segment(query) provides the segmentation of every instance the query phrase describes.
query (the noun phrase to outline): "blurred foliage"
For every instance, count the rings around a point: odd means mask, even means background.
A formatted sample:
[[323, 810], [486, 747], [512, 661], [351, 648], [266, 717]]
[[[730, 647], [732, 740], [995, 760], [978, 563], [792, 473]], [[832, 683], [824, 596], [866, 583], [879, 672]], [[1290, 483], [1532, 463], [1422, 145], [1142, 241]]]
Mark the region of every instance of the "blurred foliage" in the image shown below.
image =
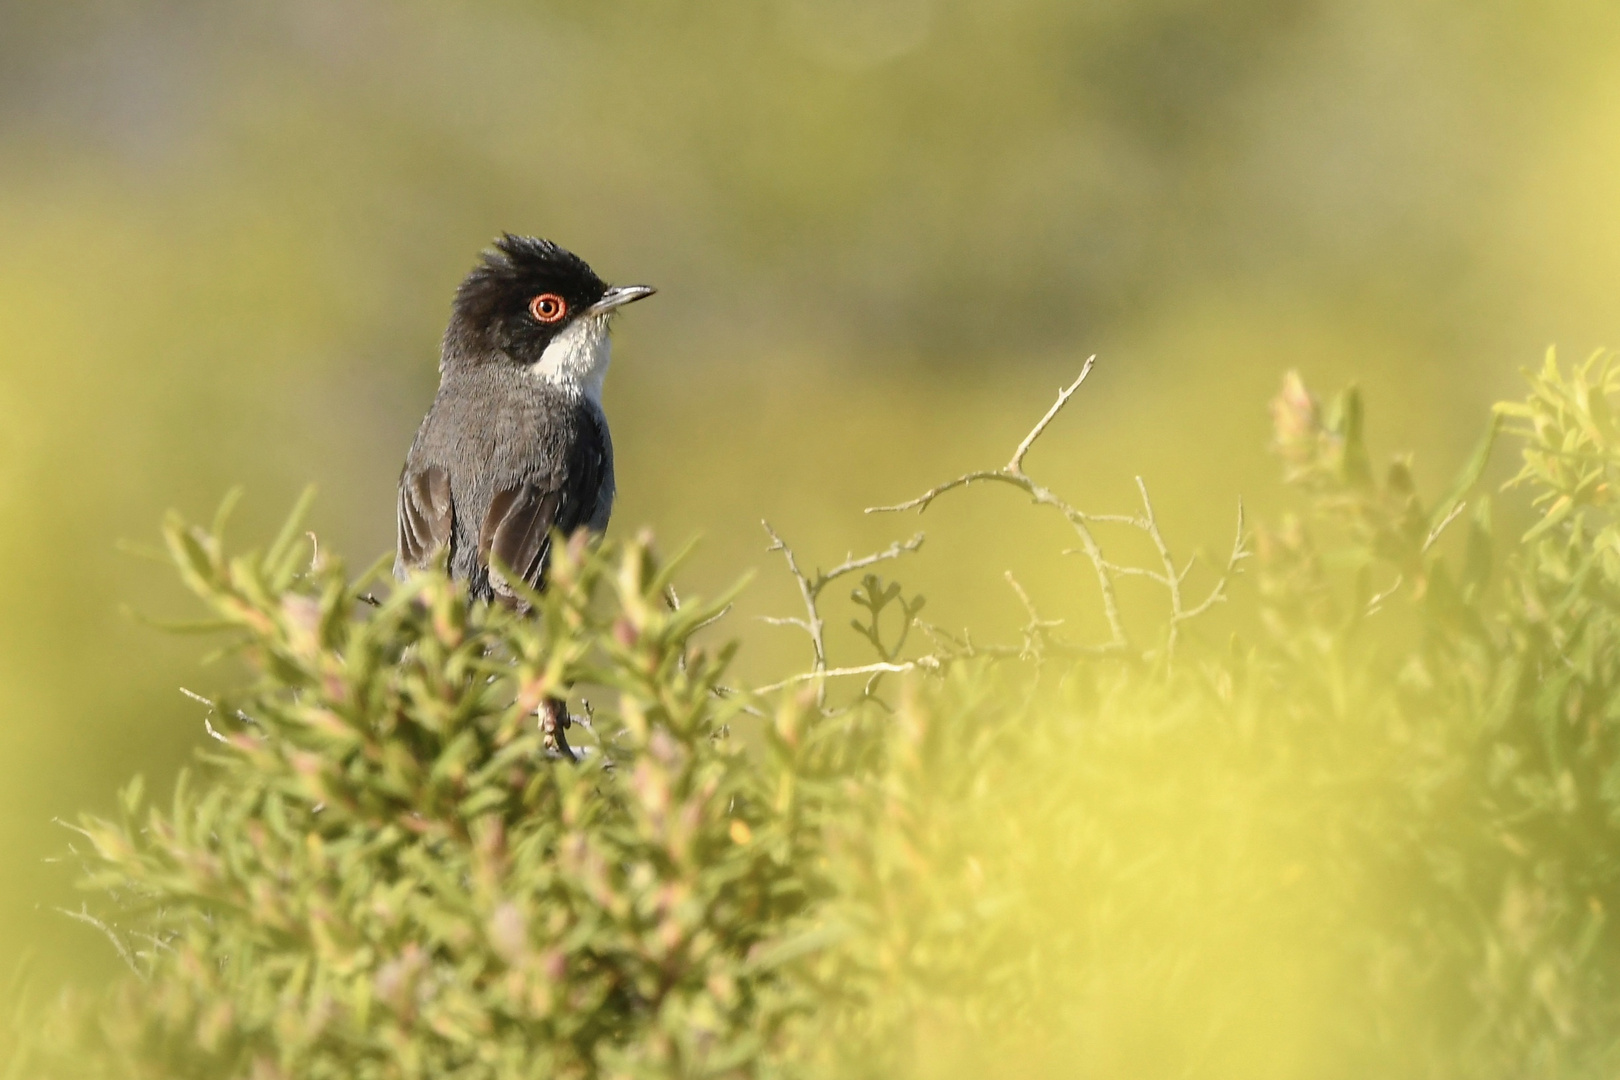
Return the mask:
[[[876, 662], [818, 666], [779, 689], [743, 690], [724, 674], [731, 654], [694, 641], [727, 607], [680, 599], [646, 541], [566, 551], [533, 619], [472, 607], [439, 573], [422, 574], [378, 600], [289, 525], [265, 552], [228, 557], [220, 534], [170, 521], [172, 560], [247, 661], [252, 679], [213, 708], [216, 741], [165, 808], [129, 787], [120, 820], [85, 816], [78, 856], [95, 903], [78, 914], [110, 938], [133, 970], [103, 994], [69, 993], [14, 1026], [13, 1076], [914, 1076], [1569, 1077], [1603, 1075], [1616, 1064], [1620, 785], [1615, 706], [1620, 678], [1620, 535], [1605, 477], [1619, 450], [1614, 357], [1601, 354], [1565, 373], [1550, 356], [1526, 399], [1497, 407], [1543, 517], [1521, 540], [1504, 535], [1480, 486], [1498, 424], [1439, 498], [1420, 494], [1407, 461], [1373, 472], [1354, 389], [1326, 408], [1292, 375], [1273, 404], [1275, 446], [1301, 510], [1254, 530], [1260, 619], [1225, 643], [1188, 633], [1173, 665], [1163, 642], [1075, 657], [1039, 647], [1050, 624], [1032, 611], [1022, 646], [998, 649], [932, 633], [919, 598], [871, 571], [916, 543], [807, 575], [784, 546], [814, 639], [831, 582], [860, 576], [849, 602]], [[538, 702], [571, 688], [590, 695], [581, 764], [549, 758], [533, 719]], [[885, 685], [838, 674], [901, 676]]]
[[[189, 647], [118, 618], [119, 608], [170, 612], [169, 574], [118, 554], [172, 506], [205, 516], [222, 489], [248, 486], [239, 527], [254, 535], [311, 479], [323, 490], [311, 522], [326, 548], [366, 556], [390, 543], [396, 470], [433, 387], [435, 353], [452, 290], [484, 242], [504, 228], [553, 235], [613, 279], [657, 284], [661, 296], [623, 319], [607, 394], [620, 467], [615, 535], [650, 526], [669, 541], [705, 534], [682, 574], [697, 593], [718, 594], [747, 566], [774, 566], [757, 526], [763, 515], [807, 553], [887, 545], [892, 522], [857, 514], [974, 464], [993, 462], [1086, 354], [1103, 358], [1071, 422], [1046, 434], [1034, 457], [1045, 481], [1087, 507], [1136, 506], [1132, 474], [1152, 476], [1158, 515], [1182, 549], [1226, 552], [1234, 503], [1276, 517], [1261, 402], [1288, 366], [1326, 385], [1357, 378], [1388, 439], [1415, 451], [1414, 481], [1433, 491], [1475, 445], [1477, 411], [1511, 391], [1512, 367], [1556, 340], [1576, 349], [1619, 340], [1620, 204], [1612, 192], [1620, 140], [1620, 11], [1613, 4], [1378, 0], [690, 0], [293, 0], [258, 6], [187, 0], [0, 0], [0, 786], [0, 848], [19, 870], [0, 885], [0, 976], [29, 951], [41, 980], [99, 983], [116, 962], [95, 932], [56, 913], [73, 905], [68, 875], [43, 863], [61, 844], [53, 818], [99, 807], [132, 771], [164, 789], [204, 736], [180, 684], [210, 694], [238, 678], [229, 664], [198, 672]], [[907, 565], [908, 594], [932, 597], [922, 619], [1000, 642], [1017, 641], [1028, 614], [1002, 578], [1008, 569], [1074, 641], [1107, 634], [1094, 583], [1059, 552], [1074, 542], [1060, 520], [1027, 523], [1005, 491], [933, 508], [929, 546]], [[786, 610], [794, 584], [773, 572], [737, 600], [738, 681], [767, 682], [797, 659], [802, 641], [746, 618]], [[1159, 610], [1156, 584], [1120, 582], [1126, 616]], [[848, 653], [863, 644], [844, 619], [829, 620], [828, 646]], [[1533, 519], [1511, 500], [1502, 526], [1516, 533]], [[1217, 637], [1247, 601], [1203, 620]]]

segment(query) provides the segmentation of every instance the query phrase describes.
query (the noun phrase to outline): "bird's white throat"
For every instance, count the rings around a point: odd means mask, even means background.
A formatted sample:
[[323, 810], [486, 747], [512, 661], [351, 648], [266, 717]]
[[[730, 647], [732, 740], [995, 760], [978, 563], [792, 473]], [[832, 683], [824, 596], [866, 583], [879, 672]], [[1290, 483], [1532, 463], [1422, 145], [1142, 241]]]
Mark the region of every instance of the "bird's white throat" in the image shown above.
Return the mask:
[[579, 317], [556, 335], [543, 351], [541, 358], [528, 369], [536, 377], [570, 392], [581, 394], [600, 406], [603, 383], [610, 361], [610, 342], [607, 316], [603, 314]]

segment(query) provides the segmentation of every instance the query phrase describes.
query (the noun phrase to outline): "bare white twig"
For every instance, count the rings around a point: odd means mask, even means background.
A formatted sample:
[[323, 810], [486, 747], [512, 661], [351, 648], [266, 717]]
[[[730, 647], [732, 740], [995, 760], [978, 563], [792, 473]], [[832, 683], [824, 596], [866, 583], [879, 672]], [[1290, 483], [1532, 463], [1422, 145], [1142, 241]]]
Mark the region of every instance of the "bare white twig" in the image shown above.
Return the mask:
[[[932, 488], [916, 498], [897, 504], [867, 508], [865, 513], [901, 512], [912, 509], [924, 512], [932, 502], [947, 491], [979, 482], [993, 480], [1011, 483], [1035, 495], [1034, 486], [1023, 471], [1022, 461], [1035, 439], [1041, 434], [1088, 376], [1097, 358], [1093, 356], [1086, 361], [1080, 374], [1068, 387], [1060, 389], [1056, 402], [1019, 444], [1007, 466], [992, 470], [975, 470]], [[1035, 496], [1038, 502], [1047, 501]]]
[[794, 626], [809, 632], [811, 627], [805, 620], [794, 617], [758, 616], [759, 620], [769, 625], [782, 626]]
[[[184, 687], [178, 687], [179, 691], [186, 697], [194, 701], [207, 706], [212, 713], [219, 713], [219, 708], [216, 702]], [[225, 742], [230, 741], [213, 728], [207, 716], [204, 717], [205, 728], [210, 736], [220, 741]], [[257, 726], [257, 721], [241, 710], [236, 710], [234, 715], [236, 719], [251, 726]]]
[[897, 558], [905, 554], [914, 552], [919, 549], [926, 537], [920, 532], [904, 543], [896, 541], [883, 551], [859, 558], [846, 555], [846, 561], [825, 572], [817, 572], [817, 590], [839, 577], [863, 569], [880, 562]]
[[1161, 561], [1164, 573], [1151, 576], [1163, 584], [1169, 592], [1171, 612], [1166, 643], [1165, 659], [1167, 666], [1173, 665], [1175, 649], [1178, 642], [1180, 626], [1184, 616], [1181, 587], [1187, 571], [1191, 570], [1192, 562], [1188, 563], [1186, 569], [1178, 571], [1175, 561], [1158, 525], [1154, 508], [1144, 481], [1139, 475], [1135, 479], [1143, 505], [1143, 518], [1136, 524], [1150, 538]]
[[910, 661], [898, 662], [882, 662], [859, 666], [818, 670], [800, 674], [778, 682], [755, 688], [753, 692], [761, 694], [808, 682], [830, 678], [905, 672], [918, 669], [935, 670], [942, 665], [940, 659], [930, 655]]
[[1015, 450], [1007, 468], [1014, 472], [1022, 472], [1023, 459], [1035, 441], [1061, 410], [1068, 400], [1078, 389], [1089, 375], [1097, 357], [1093, 355], [1086, 360], [1078, 377], [1065, 389], [1060, 390], [1058, 398], [1032, 430], [1028, 433]]
[[1467, 506], [1466, 500], [1460, 500], [1435, 527], [1429, 533], [1420, 551], [1425, 554], [1438, 540], [1443, 532], [1464, 512]]
[[[1226, 600], [1226, 589], [1230, 579], [1238, 572], [1238, 564], [1252, 556], [1246, 545], [1245, 511], [1240, 499], [1238, 507], [1236, 531], [1233, 548], [1227, 564], [1210, 593], [1200, 604], [1177, 615], [1176, 622], [1185, 621], [1199, 616], [1215, 605]], [[1191, 567], [1190, 561], [1187, 570]]]
[[1042, 619], [1034, 603], [1010, 569], [1004, 573], [1005, 578], [1021, 602], [1028, 616], [1028, 620], [1023, 630], [1024, 639], [1021, 654], [1022, 658], [1033, 659], [1039, 665], [1045, 654], [1050, 631], [1063, 624], [1063, 619]]
[[1004, 576], [1024, 607], [1032, 625], [1048, 625], [1053, 626], [1060, 625], [1063, 620], [1054, 620], [1044, 621], [1040, 620], [1036, 609], [1027, 592], [1012, 572], [1009, 570], [1004, 572]]
[[[1113, 575], [1117, 577], [1140, 577], [1149, 579], [1159, 584], [1168, 586], [1168, 580], [1163, 574], [1146, 568], [1129, 566], [1108, 562], [1105, 567]], [[1070, 554], [1083, 553], [1083, 549], [1066, 549], [1063, 554]]]
[[1376, 594], [1369, 599], [1364, 609], [1365, 614], [1369, 616], [1380, 610], [1384, 602], [1396, 593], [1402, 585], [1404, 580], [1404, 575], [1398, 574], [1389, 588]]
[[68, 908], [56, 907], [57, 911], [76, 921], [86, 924], [100, 931], [111, 943], [119, 956], [136, 976], [143, 982], [147, 981], [147, 974], [141, 970], [132, 951], [109, 924], [90, 914], [86, 906], [81, 903], [81, 909], [77, 911]]
[[692, 627], [690, 634], [695, 634], [725, 618], [732, 611], [734, 604], [728, 604], [708, 617], [700, 621]]

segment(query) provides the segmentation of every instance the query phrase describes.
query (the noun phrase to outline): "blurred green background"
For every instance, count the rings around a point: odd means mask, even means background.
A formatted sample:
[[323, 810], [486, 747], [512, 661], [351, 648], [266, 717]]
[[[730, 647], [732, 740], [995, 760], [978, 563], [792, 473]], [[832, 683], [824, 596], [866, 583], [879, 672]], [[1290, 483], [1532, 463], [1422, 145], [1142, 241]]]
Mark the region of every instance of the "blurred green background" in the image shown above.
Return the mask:
[[[1418, 0], [753, 0], [429, 3], [424, 0], [295, 0], [260, 6], [183, 0], [0, 0], [0, 853], [0, 963], [32, 950], [39, 979], [89, 978], [117, 961], [95, 934], [52, 910], [73, 901], [66, 869], [44, 862], [71, 839], [52, 819], [111, 805], [114, 789], [136, 771], [163, 785], [203, 737], [200, 710], [175, 688], [212, 689], [231, 673], [198, 666], [199, 642], [162, 636], [119, 613], [190, 614], [166, 571], [119, 552], [118, 541], [150, 542], [166, 507], [205, 517], [232, 483], [248, 487], [237, 533], [262, 536], [309, 481], [321, 487], [313, 523], [324, 545], [363, 565], [391, 545], [395, 474], [436, 381], [436, 349], [451, 292], [482, 246], [501, 229], [547, 235], [583, 254], [609, 281], [655, 283], [661, 295], [623, 317], [606, 399], [620, 458], [616, 532], [651, 526], [669, 547], [702, 535], [685, 580], [708, 593], [759, 566], [733, 624], [752, 674], [802, 660], [803, 642], [752, 618], [794, 603], [758, 523], [768, 517], [811, 564], [911, 535], [917, 522], [861, 515], [970, 467], [997, 465], [1091, 352], [1101, 357], [1092, 380], [1027, 461], [1032, 472], [1090, 510], [1128, 510], [1141, 473], [1181, 550], [1225, 548], [1238, 497], [1263, 512], [1278, 505], [1264, 404], [1289, 366], [1320, 388], [1361, 381], [1380, 452], [1411, 448], [1431, 489], [1455, 469], [1494, 399], [1518, 393], [1515, 371], [1555, 342], [1571, 355], [1620, 339], [1613, 284], [1620, 278], [1620, 10], [1609, 4]], [[1015, 568], [1045, 609], [1090, 626], [1098, 619], [1086, 572], [1061, 557], [1065, 531], [996, 490], [943, 502], [923, 520], [931, 540], [902, 576], [925, 586], [937, 622], [1011, 634], [1023, 615], [999, 571]]]

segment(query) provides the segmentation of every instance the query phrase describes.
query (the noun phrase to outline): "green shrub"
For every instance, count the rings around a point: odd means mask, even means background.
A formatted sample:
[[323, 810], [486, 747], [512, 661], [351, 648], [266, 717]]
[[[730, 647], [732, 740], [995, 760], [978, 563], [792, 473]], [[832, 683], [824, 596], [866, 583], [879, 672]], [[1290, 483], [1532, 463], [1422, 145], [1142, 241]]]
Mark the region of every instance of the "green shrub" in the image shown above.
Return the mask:
[[[1002, 469], [968, 475], [912, 505], [980, 481], [1010, 484], [1070, 521], [1103, 586], [1111, 637], [1096, 644], [1066, 640], [1034, 611], [1018, 645], [978, 645], [921, 622], [922, 604], [872, 569], [921, 541], [809, 575], [778, 539], [801, 589], [816, 667], [759, 692], [723, 685], [727, 657], [693, 642], [725, 605], [678, 603], [646, 541], [563, 553], [533, 618], [468, 605], [441, 573], [427, 573], [367, 604], [373, 579], [311, 554], [293, 526], [264, 553], [227, 558], [220, 534], [169, 523], [174, 560], [252, 675], [212, 712], [219, 740], [164, 809], [129, 790], [122, 821], [82, 821], [86, 918], [112, 936], [134, 970], [108, 991], [27, 1013], [10, 1075], [155, 1077], [884, 1076], [1589, 1076], [1613, 1071], [1620, 1020], [1620, 942], [1606, 914], [1620, 904], [1620, 528], [1614, 518], [1620, 364], [1598, 356], [1565, 376], [1549, 358], [1523, 403], [1507, 404], [1446, 494], [1423, 500], [1404, 460], [1375, 471], [1353, 391], [1325, 411], [1293, 376], [1273, 405], [1277, 449], [1303, 512], [1240, 536], [1213, 592], [1191, 599], [1151, 509], [1108, 519], [1079, 511], [1025, 475], [1022, 457], [1064, 398]], [[1520, 476], [1541, 516], [1522, 538], [1504, 538], [1478, 485], [1500, 426], [1524, 448]], [[827, 657], [821, 602], [833, 582], [860, 578], [852, 600], [878, 660], [840, 667]], [[548, 752], [534, 709], [575, 687], [592, 699], [579, 765]], [[1144, 631], [1112, 599], [1115, 580], [1145, 574], [1166, 589], [1169, 616]], [[1251, 565], [1241, 631], [1218, 643], [1194, 633], [1197, 619]], [[1099, 528], [1132, 527], [1152, 539], [1160, 566], [1124, 567], [1103, 556]]]

